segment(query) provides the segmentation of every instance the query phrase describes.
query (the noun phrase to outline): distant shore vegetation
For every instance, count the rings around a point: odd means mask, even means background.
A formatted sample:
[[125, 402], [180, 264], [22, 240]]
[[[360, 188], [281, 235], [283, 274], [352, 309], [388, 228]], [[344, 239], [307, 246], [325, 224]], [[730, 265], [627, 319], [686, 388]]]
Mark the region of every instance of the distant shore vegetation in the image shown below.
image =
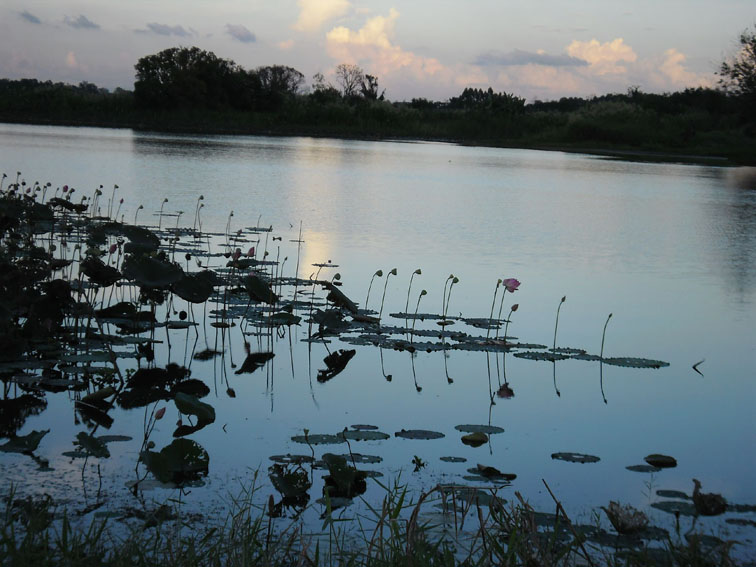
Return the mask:
[[377, 78], [356, 65], [342, 64], [336, 68], [336, 84], [329, 83], [322, 74], [316, 74], [308, 86], [303, 74], [290, 66], [272, 65], [249, 70], [196, 47], [175, 47], [141, 58], [135, 66], [136, 78], [133, 91], [118, 88], [111, 92], [86, 81], [76, 85], [30, 79], [0, 79], [0, 121], [58, 125], [126, 127], [140, 130], [224, 134], [299, 135], [349, 138], [434, 140], [478, 145], [587, 151], [697, 160], [711, 158], [736, 164], [756, 164], [756, 86], [749, 69], [756, 69], [756, 38], [744, 31], [738, 56], [721, 64], [719, 89], [698, 87], [665, 94], [646, 93], [632, 86], [626, 92], [585, 98], [572, 97], [551, 101], [528, 102], [515, 94], [467, 87], [459, 95], [440, 102], [418, 97], [408, 101], [389, 101]]

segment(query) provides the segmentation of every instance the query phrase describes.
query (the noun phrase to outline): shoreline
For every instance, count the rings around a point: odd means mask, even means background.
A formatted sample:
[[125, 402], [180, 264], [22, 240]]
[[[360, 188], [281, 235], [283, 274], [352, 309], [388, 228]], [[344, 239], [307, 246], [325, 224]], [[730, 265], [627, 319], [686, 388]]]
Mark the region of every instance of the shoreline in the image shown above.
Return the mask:
[[756, 156], [749, 160], [740, 160], [731, 155], [717, 155], [622, 147], [597, 147], [593, 144], [583, 146], [569, 143], [559, 144], [550, 143], [538, 144], [508, 140], [465, 139], [457, 138], [412, 137], [389, 135], [345, 134], [332, 131], [323, 131], [315, 132], [307, 128], [270, 128], [266, 129], [242, 128], [231, 128], [220, 125], [216, 127], [194, 127], [183, 124], [168, 126], [129, 121], [97, 121], [66, 120], [10, 119], [0, 117], [1, 124], [87, 128], [129, 129], [139, 132], [165, 134], [238, 136], [296, 137], [325, 138], [362, 141], [412, 143], [443, 143], [463, 146], [544, 151], [584, 154], [611, 159], [629, 161], [734, 167], [756, 165]]

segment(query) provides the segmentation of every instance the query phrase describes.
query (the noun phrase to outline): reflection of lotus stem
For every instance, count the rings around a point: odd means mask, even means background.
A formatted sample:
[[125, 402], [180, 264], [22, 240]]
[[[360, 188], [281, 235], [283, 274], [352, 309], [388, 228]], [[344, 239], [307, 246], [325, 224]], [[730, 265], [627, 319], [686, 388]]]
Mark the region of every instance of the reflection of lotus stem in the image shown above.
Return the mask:
[[197, 225], [199, 216], [199, 210], [202, 206], [201, 201], [204, 200], [204, 196], [200, 195], [197, 201], [197, 204], [195, 210], [195, 216], [193, 226], [193, 230], [196, 230]]
[[600, 355], [600, 358], [603, 359], [603, 355], [605, 336], [606, 330], [608, 323], [612, 316], [611, 312], [608, 316], [603, 329], [602, 336]]
[[446, 299], [447, 287], [450, 281], [454, 280], [454, 275], [450, 274], [448, 278], [446, 279], [442, 296], [442, 308], [441, 313], [443, 317], [444, 312], [445, 314], [446, 308]]
[[454, 284], [458, 283], [460, 278], [454, 277], [451, 282], [448, 292], [448, 297], [447, 295], [445, 310], [442, 315], [443, 315], [443, 319], [446, 320], [447, 316], [448, 309], [450, 301], [451, 294]]
[[364, 308], [367, 312], [369, 296], [372, 286], [375, 277], [382, 277], [384, 273], [380, 269], [375, 272], [371, 278], [365, 301]]
[[391, 275], [397, 275], [397, 269], [393, 268], [387, 275], [385, 282], [384, 287], [378, 318], [380, 319], [381, 317], [384, 304], [387, 286], [390, 274]]
[[559, 304], [557, 311], [555, 325], [554, 340], [552, 350], [555, 350], [556, 346], [557, 331], [558, 325], [559, 315], [562, 304], [566, 301], [566, 296], [563, 296]]
[[405, 308], [405, 314], [409, 313], [408, 312], [408, 308], [411, 288], [414, 276], [415, 274], [420, 275], [422, 274], [421, 269], [417, 268], [411, 275], [409, 283], [406, 303]]
[[423, 289], [420, 293], [417, 301], [413, 319], [412, 328], [411, 343], [412, 343], [414, 339], [414, 335], [415, 325], [417, 319], [417, 315], [421, 298], [428, 293], [427, 292], [427, 291]]
[[[491, 326], [493, 323], [493, 314], [495, 303], [496, 296], [498, 291], [498, 287], [502, 284], [502, 279], [499, 278], [496, 285], [494, 295], [493, 297], [491, 310], [489, 318], [489, 323], [487, 331], [487, 338], [490, 334]], [[498, 321], [497, 323], [497, 330], [498, 328]]]

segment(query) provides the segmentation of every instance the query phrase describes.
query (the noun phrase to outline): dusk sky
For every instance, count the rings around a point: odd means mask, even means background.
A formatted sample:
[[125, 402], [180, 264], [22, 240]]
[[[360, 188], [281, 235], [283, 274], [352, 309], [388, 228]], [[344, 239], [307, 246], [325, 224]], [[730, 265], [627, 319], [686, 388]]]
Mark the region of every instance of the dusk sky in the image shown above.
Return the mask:
[[739, 34], [756, 23], [756, 0], [641, 0], [619, 2], [611, 0], [534, 0], [517, 2], [502, 0], [421, 0], [385, 2], [370, 0], [280, 0], [273, 2], [246, 0], [128, 0], [64, 0], [30, 1], [4, 0], [0, 9], [0, 78], [34, 78], [75, 83], [88, 81], [107, 88], [133, 88], [135, 63], [139, 58], [173, 46], [197, 46], [251, 69], [262, 65], [283, 64], [301, 70], [310, 85], [313, 73], [321, 72], [334, 83], [332, 71], [340, 63], [354, 63], [377, 77], [389, 100], [408, 100], [417, 96], [441, 101], [460, 93], [467, 86], [506, 91], [532, 100], [622, 92], [635, 85], [648, 92], [665, 92], [703, 85], [714, 86], [719, 62], [735, 53]]

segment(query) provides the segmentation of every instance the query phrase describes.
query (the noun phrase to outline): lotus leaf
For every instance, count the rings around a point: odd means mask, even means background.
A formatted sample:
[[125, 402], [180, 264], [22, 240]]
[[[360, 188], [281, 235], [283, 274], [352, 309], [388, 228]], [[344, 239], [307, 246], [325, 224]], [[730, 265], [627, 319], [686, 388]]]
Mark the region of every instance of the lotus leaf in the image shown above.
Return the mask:
[[551, 458], [555, 460], [559, 460], [576, 463], [592, 463], [599, 462], [600, 458], [596, 456], [586, 454], [570, 452], [559, 452], [551, 454]]
[[446, 436], [444, 434], [439, 432], [428, 430], [422, 430], [418, 429], [408, 430], [403, 429], [400, 431], [395, 433], [395, 436], [406, 439], [412, 439], [427, 440], [444, 438]]
[[24, 436], [11, 437], [6, 443], [0, 446], [0, 451], [17, 453], [30, 454], [34, 452], [42, 439], [51, 430], [47, 430], [39, 431], [35, 430]]
[[500, 427], [488, 425], [477, 425], [466, 424], [455, 426], [455, 429], [461, 432], [471, 433], [474, 432], [479, 432], [484, 433], [489, 435], [494, 434], [503, 433], [504, 429]]
[[182, 279], [184, 275], [182, 268], [178, 265], [158, 258], [139, 254], [141, 255], [129, 255], [124, 261], [122, 268], [124, 276], [135, 281], [142, 286], [150, 288], [166, 288], [176, 283]]
[[643, 458], [649, 465], [660, 468], [673, 468], [677, 466], [677, 463], [676, 459], [670, 456], [661, 454], [651, 454]]

